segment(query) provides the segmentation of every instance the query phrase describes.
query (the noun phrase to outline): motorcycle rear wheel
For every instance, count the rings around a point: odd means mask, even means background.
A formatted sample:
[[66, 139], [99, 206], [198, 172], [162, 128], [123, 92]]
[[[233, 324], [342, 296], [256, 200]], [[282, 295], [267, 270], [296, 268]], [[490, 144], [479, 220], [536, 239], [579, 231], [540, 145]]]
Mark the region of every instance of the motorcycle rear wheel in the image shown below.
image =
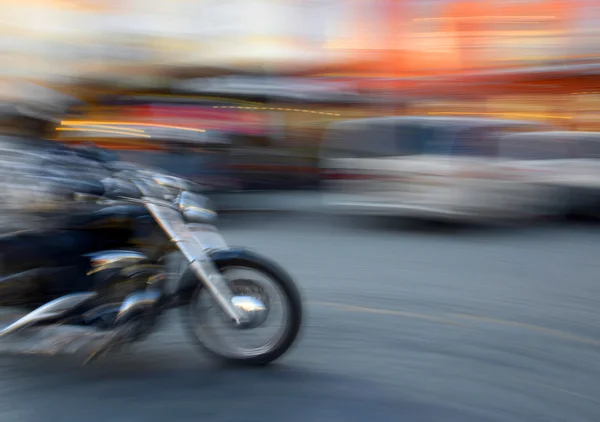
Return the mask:
[[[189, 296], [187, 303], [182, 309], [185, 327], [192, 338], [204, 351], [212, 357], [225, 362], [252, 365], [266, 365], [283, 355], [294, 343], [299, 333], [302, 321], [302, 303], [300, 294], [291, 276], [276, 264], [259, 255], [246, 250], [214, 252], [211, 256], [214, 263], [229, 283], [234, 293], [259, 298], [268, 310], [267, 320], [271, 315], [274, 296], [279, 296], [286, 317], [278, 325], [276, 334], [265, 343], [251, 348], [228, 345], [224, 336], [217, 333], [215, 329], [219, 322], [237, 338], [248, 333], [252, 338], [256, 331], [265, 327], [261, 326], [242, 329], [236, 327], [225, 316], [223, 312], [201, 283], [195, 279], [195, 289]], [[259, 281], [248, 277], [231, 277], [232, 270], [248, 270], [263, 276], [270, 285], [270, 294], [261, 289]], [[182, 285], [190, 285], [191, 279], [197, 277], [188, 270], [182, 279]], [[212, 315], [217, 321], [209, 321]]]

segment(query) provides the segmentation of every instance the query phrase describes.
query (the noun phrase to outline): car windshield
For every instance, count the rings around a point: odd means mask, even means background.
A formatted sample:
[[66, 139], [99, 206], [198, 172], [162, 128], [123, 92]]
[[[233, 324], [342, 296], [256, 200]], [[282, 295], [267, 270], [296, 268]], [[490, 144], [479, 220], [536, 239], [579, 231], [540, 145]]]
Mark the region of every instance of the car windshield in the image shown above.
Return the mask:
[[[496, 157], [500, 154], [502, 154], [501, 149], [507, 150], [499, 145], [502, 134], [511, 133], [527, 130], [531, 130], [531, 128], [517, 125], [513, 126], [494, 126], [481, 126], [464, 128], [457, 131], [453, 140], [449, 154], [454, 156], [477, 157]], [[522, 145], [516, 149], [520, 148], [523, 153], [529, 154], [530, 157], [536, 156], [537, 153], [548, 156], [553, 156], [557, 155], [550, 145], [534, 145], [530, 146]]]
[[331, 156], [346, 157], [377, 158], [402, 156], [439, 152], [444, 150], [443, 144], [444, 132], [434, 128], [413, 124], [386, 122], [373, 122], [363, 121], [330, 132], [325, 148]]
[[445, 131], [438, 128], [417, 125], [405, 126], [401, 125], [396, 127], [396, 146], [400, 155], [435, 154], [443, 153], [445, 149], [444, 144], [450, 135]]
[[479, 157], [495, 157], [498, 153], [498, 135], [509, 131], [518, 130], [520, 128], [502, 125], [453, 125], [451, 121], [446, 125], [425, 123], [417, 121], [409, 122], [367, 120], [354, 123], [332, 131], [326, 144], [326, 149], [329, 154], [340, 157], [373, 158], [393, 157], [424, 154], [437, 155]]
[[456, 131], [451, 147], [451, 155], [475, 157], [484, 157], [495, 156], [497, 152], [497, 148], [493, 131], [490, 131], [489, 128], [479, 127]]

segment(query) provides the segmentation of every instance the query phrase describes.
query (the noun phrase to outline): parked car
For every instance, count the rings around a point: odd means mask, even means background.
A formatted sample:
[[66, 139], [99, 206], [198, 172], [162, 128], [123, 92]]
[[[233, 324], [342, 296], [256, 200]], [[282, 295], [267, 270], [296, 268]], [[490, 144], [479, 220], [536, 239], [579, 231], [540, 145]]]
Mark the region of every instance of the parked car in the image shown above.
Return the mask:
[[575, 214], [600, 215], [600, 132], [551, 131], [545, 132], [522, 133], [506, 135], [501, 138], [502, 149], [501, 156], [512, 165], [511, 170], [514, 176], [526, 180], [533, 180], [554, 192], [556, 212], [561, 212], [565, 214]]
[[326, 133], [321, 152], [321, 167], [323, 173], [326, 205], [334, 212], [396, 215], [448, 220], [514, 218], [554, 212], [548, 204], [554, 204], [551, 191], [517, 177], [513, 170], [502, 158], [500, 140], [502, 134], [548, 130], [548, 125], [529, 121], [454, 117], [404, 116], [353, 120], [332, 124]]

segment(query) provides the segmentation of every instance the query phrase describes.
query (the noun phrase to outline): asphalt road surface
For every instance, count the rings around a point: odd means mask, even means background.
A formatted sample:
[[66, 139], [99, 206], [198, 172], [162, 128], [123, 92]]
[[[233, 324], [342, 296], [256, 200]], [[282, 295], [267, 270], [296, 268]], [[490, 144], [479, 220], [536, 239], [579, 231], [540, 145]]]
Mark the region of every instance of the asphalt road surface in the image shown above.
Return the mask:
[[297, 346], [278, 363], [263, 369], [222, 368], [201, 357], [186, 339], [174, 317], [162, 331], [132, 351], [83, 368], [58, 358], [4, 357], [0, 360], [0, 421], [89, 421], [296, 421], [392, 422], [482, 421], [565, 422], [600, 421], [600, 332], [598, 311], [600, 298], [600, 226], [577, 224], [549, 227], [499, 229], [460, 229], [360, 223], [317, 216], [281, 215], [227, 216], [221, 227], [231, 244], [249, 246], [279, 261], [298, 279], [307, 303], [305, 331]]

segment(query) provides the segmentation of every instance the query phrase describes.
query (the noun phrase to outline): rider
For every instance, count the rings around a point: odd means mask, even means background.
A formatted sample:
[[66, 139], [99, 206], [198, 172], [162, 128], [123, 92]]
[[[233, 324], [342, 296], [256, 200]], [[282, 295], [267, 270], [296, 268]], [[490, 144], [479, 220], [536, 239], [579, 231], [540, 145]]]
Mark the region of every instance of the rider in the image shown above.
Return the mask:
[[0, 199], [0, 277], [39, 267], [52, 267], [64, 273], [52, 278], [58, 282], [50, 287], [53, 295], [59, 296], [70, 291], [86, 290], [90, 288], [89, 281], [86, 276], [87, 262], [82, 255], [88, 252], [107, 249], [123, 240], [124, 233], [85, 228], [81, 218], [93, 212], [93, 204], [74, 201], [75, 193], [103, 194], [103, 188], [100, 179], [107, 176], [108, 172], [99, 161], [99, 156], [89, 149], [79, 150], [44, 139], [44, 132], [52, 122], [47, 118], [28, 115], [14, 106], [4, 105], [0, 111], [0, 183], [3, 194]]

